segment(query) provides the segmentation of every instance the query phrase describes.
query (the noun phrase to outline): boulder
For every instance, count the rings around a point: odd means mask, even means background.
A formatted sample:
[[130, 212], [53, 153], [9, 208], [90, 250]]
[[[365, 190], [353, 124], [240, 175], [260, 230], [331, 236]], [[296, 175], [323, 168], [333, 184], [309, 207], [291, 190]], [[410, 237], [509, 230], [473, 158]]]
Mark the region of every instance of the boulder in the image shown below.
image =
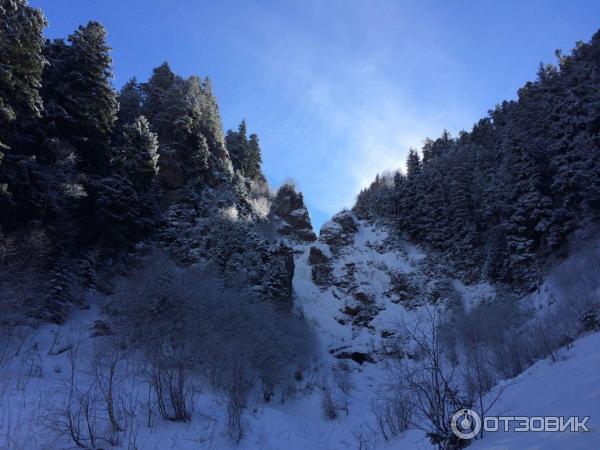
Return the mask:
[[310, 247], [309, 258], [309, 263], [314, 266], [314, 265], [321, 264], [325, 264], [330, 262], [330, 258], [326, 255], [325, 255], [321, 249], [315, 246]]
[[271, 216], [277, 218], [282, 222], [278, 227], [278, 231], [282, 234], [302, 242], [314, 242], [317, 238], [313, 230], [309, 214], [304, 202], [302, 193], [296, 191], [292, 185], [288, 184], [284, 184], [278, 191], [271, 207]]
[[353, 213], [349, 211], [344, 211], [333, 216], [331, 220], [322, 225], [320, 232], [319, 240], [329, 245], [334, 253], [337, 253], [343, 247], [351, 244], [354, 239], [354, 235], [358, 229], [357, 221]]

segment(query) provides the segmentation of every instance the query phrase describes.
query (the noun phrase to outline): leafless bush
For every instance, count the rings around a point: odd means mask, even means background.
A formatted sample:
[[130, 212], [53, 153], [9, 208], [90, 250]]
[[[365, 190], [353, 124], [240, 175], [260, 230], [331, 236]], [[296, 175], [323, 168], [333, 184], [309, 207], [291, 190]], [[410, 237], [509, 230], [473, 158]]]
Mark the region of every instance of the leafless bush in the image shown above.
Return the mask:
[[329, 420], [335, 420], [338, 416], [338, 412], [345, 412], [347, 416], [349, 413], [349, 404], [346, 395], [335, 389], [332, 389], [331, 386], [326, 383], [321, 386], [322, 406], [325, 417]]
[[337, 414], [338, 409], [333, 395], [331, 391], [327, 386], [322, 391], [322, 404], [323, 410], [325, 417], [329, 420], [336, 420], [338, 412]]
[[506, 334], [502, 337], [491, 344], [491, 348], [492, 354], [491, 359], [491, 363], [496, 371], [501, 377], [506, 379], [515, 377], [522, 372], [534, 362], [533, 358], [530, 354], [530, 350], [527, 338], [521, 330], [517, 330]]
[[259, 198], [263, 197], [269, 199], [271, 199], [275, 194], [267, 183], [259, 180], [252, 180], [250, 183], [250, 191], [254, 199], [255, 198]]
[[233, 356], [224, 375], [224, 383], [222, 387], [227, 400], [227, 408], [228, 430], [232, 438], [237, 443], [243, 438], [242, 414], [247, 405], [248, 396], [256, 381], [256, 378], [250, 365], [243, 354], [233, 355]]
[[292, 379], [297, 368], [306, 363], [314, 350], [314, 337], [306, 322], [289, 312], [277, 310], [271, 305], [239, 289], [225, 288], [211, 273], [177, 266], [165, 255], [158, 254], [151, 256], [146, 265], [120, 284], [112, 309], [112, 327], [117, 334], [140, 350], [152, 367], [151, 379], [160, 415], [171, 420], [189, 420], [192, 379], [203, 373], [214, 388], [223, 392], [227, 400], [230, 430], [236, 441], [242, 438], [241, 414], [246, 407], [249, 394], [258, 390], [265, 401], [270, 401], [279, 387]]
[[407, 430], [411, 422], [411, 418], [410, 401], [403, 392], [390, 389], [391, 393], [386, 389], [385, 392], [379, 392], [372, 404], [372, 411], [375, 417], [377, 424], [379, 430], [386, 441]]
[[572, 342], [581, 332], [597, 330], [600, 326], [600, 255], [597, 248], [589, 246], [575, 254], [569, 259], [555, 268], [550, 279], [550, 285], [559, 298], [549, 313], [548, 322], [555, 321], [553, 328], [562, 335], [563, 339]]
[[107, 343], [102, 343], [96, 346], [94, 353], [93, 370], [93, 374], [98, 387], [107, 414], [111, 425], [112, 430], [115, 434], [123, 430], [119, 422], [117, 407], [117, 395], [116, 391], [123, 379], [120, 373], [120, 369], [124, 362], [124, 355], [122, 349], [111, 340]]
[[109, 419], [103, 415], [99, 407], [101, 403], [101, 395], [96, 384], [85, 382], [78, 367], [78, 357], [76, 349], [70, 349], [68, 356], [69, 370], [62, 382], [62, 389], [58, 394], [58, 403], [51, 406], [44, 421], [47, 428], [58, 435], [70, 438], [74, 445], [80, 448], [101, 448], [106, 445], [115, 445], [119, 442], [111, 429]]
[[359, 429], [352, 432], [354, 438], [355, 444], [357, 450], [370, 450], [375, 448], [376, 442], [373, 431], [360, 425]]
[[182, 363], [178, 363], [174, 365], [169, 365], [163, 360], [157, 359], [153, 361], [150, 371], [150, 383], [153, 388], [159, 413], [162, 419], [179, 422], [189, 422], [193, 413], [195, 397], [195, 389], [193, 384], [190, 380], [190, 375]]
[[351, 393], [351, 391], [355, 389], [355, 385], [352, 379], [352, 376], [350, 372], [350, 366], [345, 362], [341, 362], [333, 369], [333, 378], [335, 383], [337, 387], [342, 393], [347, 395]]
[[[557, 361], [562, 347], [567, 347], [583, 332], [598, 327], [597, 318], [600, 311], [600, 258], [594, 248], [579, 251], [554, 269], [549, 278], [549, 286], [557, 299], [545, 309], [538, 312], [537, 316], [518, 327], [512, 326], [507, 330], [494, 330], [494, 339], [485, 340], [491, 349], [491, 357], [498, 372], [506, 378], [514, 377], [539, 360], [548, 357], [553, 361]], [[504, 312], [476, 326], [485, 327], [494, 326], [494, 322], [503, 324]]]
[[43, 270], [52, 246], [45, 230], [40, 225], [33, 225], [24, 231], [7, 235], [0, 232], [0, 308], [3, 312], [0, 316], [0, 335], [4, 336], [12, 334], [15, 327], [32, 326], [36, 323], [33, 317], [37, 317], [41, 306], [39, 300], [39, 291], [40, 281], [43, 277]]
[[431, 442], [440, 449], [452, 449], [456, 439], [450, 428], [450, 419], [459, 408], [472, 405], [471, 399], [465, 398], [458, 372], [447, 359], [444, 354], [441, 340], [438, 316], [435, 309], [425, 309], [422, 315], [413, 323], [402, 322], [398, 324], [396, 333], [399, 338], [406, 342], [411, 342], [415, 348], [412, 354], [419, 354], [419, 359], [404, 358], [392, 362], [391, 375], [388, 388], [393, 394], [407, 403], [406, 408], [411, 411], [411, 425], [426, 432]]

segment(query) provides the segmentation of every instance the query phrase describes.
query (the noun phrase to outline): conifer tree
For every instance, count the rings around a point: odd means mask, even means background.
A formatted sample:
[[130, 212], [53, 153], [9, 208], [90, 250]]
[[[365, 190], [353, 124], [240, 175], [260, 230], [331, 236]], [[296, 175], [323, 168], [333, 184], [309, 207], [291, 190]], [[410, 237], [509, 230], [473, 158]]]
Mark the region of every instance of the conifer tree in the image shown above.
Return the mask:
[[157, 132], [160, 139], [163, 124], [159, 124], [155, 122], [155, 116], [161, 112], [166, 103], [166, 96], [175, 81], [176, 76], [172, 71], [168, 63], [164, 62], [159, 66], [154, 69], [152, 75], [148, 81], [142, 85], [142, 90], [144, 94], [143, 113], [150, 123], [153, 131]]
[[246, 157], [246, 153], [248, 145], [247, 132], [245, 120], [243, 120], [238, 127], [237, 132], [230, 130], [227, 132], [226, 139], [226, 146], [232, 163], [233, 169], [243, 174], [243, 163]]
[[42, 34], [47, 22], [40, 10], [29, 7], [26, 0], [0, 0], [0, 151], [6, 151], [12, 140], [16, 139], [14, 126], [28, 121], [34, 117], [39, 117], [42, 110], [42, 100], [39, 92], [42, 74], [46, 62], [42, 54], [44, 42]]
[[265, 181], [265, 178], [263, 174], [261, 169], [262, 163], [262, 158], [257, 134], [251, 134], [248, 144], [248, 149], [245, 163], [246, 167], [245, 172], [247, 177], [253, 180]]
[[90, 22], [85, 26], [80, 26], [68, 39], [68, 44], [63, 39], [47, 43], [45, 51], [49, 64], [44, 73], [43, 97], [46, 107], [45, 120], [49, 125], [49, 133], [64, 142], [68, 142], [75, 147], [81, 168], [84, 172], [92, 174], [107, 174], [112, 154], [110, 144], [110, 140], [117, 114], [118, 106], [116, 94], [111, 85], [112, 72], [110, 50], [106, 42], [106, 32], [103, 26], [96, 22]]
[[118, 121], [121, 127], [122, 126], [133, 123], [136, 119], [142, 115], [142, 89], [134, 77], [127, 82], [122, 88], [118, 97], [119, 108], [118, 115]]
[[230, 170], [231, 166], [231, 162], [225, 146], [225, 141], [221, 118], [218, 105], [212, 89], [212, 85], [209, 79], [205, 78], [202, 84], [203, 100], [201, 104], [201, 110], [202, 118], [200, 132], [206, 139], [210, 153], [213, 158], [213, 168], [220, 170]]
[[71, 84], [72, 96], [71, 111], [82, 131], [80, 143], [78, 149], [84, 169], [91, 173], [106, 173], [111, 158], [110, 139], [118, 108], [116, 94], [111, 85], [112, 71], [112, 61], [109, 48], [106, 42], [106, 32], [103, 26], [97, 22], [92, 21], [85, 26], [80, 26], [78, 30], [67, 38], [71, 45], [72, 71], [67, 75]]
[[144, 116], [140, 116], [131, 123], [124, 126], [122, 143], [116, 162], [117, 166], [122, 168], [138, 191], [143, 191], [148, 189], [158, 171], [158, 140], [155, 134], [150, 131], [149, 123]]

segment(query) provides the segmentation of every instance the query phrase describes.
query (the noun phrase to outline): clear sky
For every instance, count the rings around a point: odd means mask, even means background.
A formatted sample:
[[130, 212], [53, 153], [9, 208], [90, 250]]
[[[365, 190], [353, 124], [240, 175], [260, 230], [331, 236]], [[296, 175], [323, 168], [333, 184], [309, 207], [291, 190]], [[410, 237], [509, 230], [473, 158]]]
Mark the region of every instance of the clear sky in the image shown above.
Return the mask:
[[292, 177], [304, 193], [314, 223], [317, 228], [334, 213], [353, 204], [355, 195], [373, 179], [376, 173], [402, 167], [409, 146], [420, 147], [425, 137], [437, 137], [445, 127], [454, 135], [461, 129], [467, 129], [499, 101], [515, 98], [517, 88], [534, 77], [540, 61], [554, 62], [554, 49], [570, 50], [579, 39], [587, 41], [600, 26], [600, 1], [460, 0], [445, 1], [357, 0], [214, 0], [29, 0], [32, 5], [42, 8], [49, 22], [47, 37], [66, 37], [79, 25], [93, 18], [107, 26], [109, 43], [113, 49], [116, 88], [133, 76], [145, 81], [153, 68], [166, 60], [179, 75], [209, 75], [218, 98], [225, 128], [235, 128], [244, 117], [250, 131], [259, 134], [266, 176], [274, 187]]

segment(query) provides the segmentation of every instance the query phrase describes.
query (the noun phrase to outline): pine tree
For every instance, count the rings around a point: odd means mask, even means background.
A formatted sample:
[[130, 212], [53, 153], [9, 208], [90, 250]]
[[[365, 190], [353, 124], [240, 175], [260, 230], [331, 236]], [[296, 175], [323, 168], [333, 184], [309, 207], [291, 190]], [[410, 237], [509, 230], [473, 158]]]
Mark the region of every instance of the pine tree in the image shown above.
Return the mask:
[[148, 189], [158, 171], [158, 140], [155, 134], [150, 131], [149, 123], [144, 116], [140, 116], [131, 123], [124, 126], [122, 142], [116, 162], [117, 167], [122, 168], [136, 189], [140, 192]]
[[63, 39], [47, 43], [45, 51], [49, 64], [44, 73], [43, 97], [46, 107], [45, 120], [48, 125], [49, 134], [69, 143], [75, 147], [81, 168], [84, 172], [92, 174], [107, 174], [112, 154], [110, 144], [110, 140], [118, 109], [116, 94], [111, 86], [112, 62], [106, 42], [106, 32], [103, 26], [96, 22], [89, 22], [86, 26], [82, 26], [68, 38], [68, 44]]
[[253, 134], [248, 138], [245, 120], [243, 120], [238, 127], [238, 131], [236, 132], [229, 130], [226, 137], [226, 147], [234, 170], [239, 171], [241, 175], [252, 180], [262, 181], [266, 181], [261, 169], [262, 159], [260, 147], [257, 134]]
[[46, 22], [41, 11], [30, 7], [25, 0], [0, 0], [0, 225], [15, 227], [33, 217], [40, 218], [40, 204], [48, 204], [48, 214], [54, 205], [45, 195], [47, 184], [52, 182], [40, 170], [35, 154], [37, 127], [43, 107], [42, 100], [39, 92], [43, 70], [46, 63], [42, 52], [44, 40], [42, 35]]
[[221, 118], [217, 102], [212, 89], [212, 85], [209, 79], [205, 78], [202, 84], [203, 100], [201, 104], [202, 121], [201, 122], [201, 133], [206, 139], [212, 159], [212, 164], [213, 169], [231, 171], [231, 162], [226, 148]]
[[93, 173], [106, 173], [111, 158], [110, 145], [110, 138], [118, 107], [116, 94], [111, 85], [112, 71], [112, 60], [110, 56], [110, 49], [106, 42], [106, 31], [102, 25], [93, 21], [81, 27], [67, 39], [71, 45], [71, 55], [73, 63], [73, 71], [68, 75], [73, 95], [72, 112], [83, 132], [81, 144], [78, 148], [82, 163], [86, 171]]
[[121, 126], [133, 123], [136, 119], [142, 115], [142, 89], [134, 77], [127, 82], [120, 91], [118, 98], [119, 107], [118, 116], [118, 121]]
[[407, 170], [406, 181], [404, 184], [404, 195], [400, 207], [402, 211], [402, 228], [415, 237], [419, 237], [422, 233], [419, 224], [420, 210], [422, 206], [422, 196], [423, 196], [421, 172], [421, 160], [416, 150], [411, 148], [408, 155], [406, 164]]
[[233, 169], [243, 174], [243, 162], [246, 157], [246, 153], [248, 145], [247, 132], [245, 120], [243, 120], [238, 127], [237, 132], [230, 130], [227, 132], [226, 139], [226, 147], [232, 163]]
[[42, 109], [42, 100], [39, 92], [45, 61], [42, 54], [44, 42], [42, 34], [47, 22], [40, 10], [29, 7], [26, 0], [0, 0], [0, 151], [6, 151], [11, 142], [17, 137], [9, 135], [15, 132], [14, 126], [28, 121], [33, 117], [39, 117]]
[[253, 180], [266, 181], [261, 169], [262, 163], [262, 159], [261, 152], [258, 140], [258, 136], [255, 134], [251, 134], [248, 144], [248, 149], [245, 163], [246, 167], [245, 172], [247, 177]]
[[186, 80], [176, 76], [167, 92], [163, 93], [164, 106], [155, 116], [153, 129], [157, 132], [160, 145], [162, 180], [173, 187], [182, 185], [192, 177], [204, 174], [209, 167], [210, 152], [206, 137], [202, 133], [203, 124], [202, 107], [204, 96], [200, 80], [196, 76]]
[[418, 152], [414, 148], [410, 148], [406, 163], [407, 169], [407, 180], [414, 179], [420, 173], [421, 169], [421, 161]]
[[175, 81], [176, 76], [170, 68], [167, 62], [165, 62], [154, 69], [152, 75], [148, 81], [142, 85], [142, 90], [144, 94], [143, 113], [150, 123], [153, 130], [158, 134], [160, 140], [163, 128], [169, 124], [156, 123], [155, 119], [156, 115], [160, 113], [166, 105], [166, 96]]

